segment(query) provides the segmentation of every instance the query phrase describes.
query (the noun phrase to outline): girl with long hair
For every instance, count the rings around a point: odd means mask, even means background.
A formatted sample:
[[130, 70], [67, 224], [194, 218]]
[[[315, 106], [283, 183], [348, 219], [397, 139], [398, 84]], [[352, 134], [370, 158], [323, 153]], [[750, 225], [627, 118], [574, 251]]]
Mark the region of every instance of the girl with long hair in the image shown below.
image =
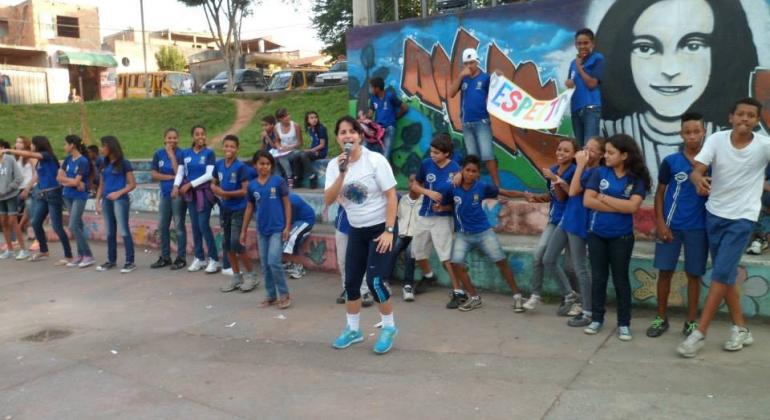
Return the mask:
[[[152, 163], [152, 178], [160, 183], [159, 218], [160, 244], [161, 254], [156, 262], [150, 266], [155, 269], [170, 266], [171, 270], [177, 270], [187, 266], [186, 259], [187, 236], [185, 224], [185, 215], [187, 206], [182, 196], [173, 194], [173, 186], [176, 175], [184, 159], [182, 150], [178, 146], [179, 132], [174, 128], [168, 128], [164, 134], [164, 147], [159, 149], [154, 153]], [[173, 219], [176, 232], [177, 256], [175, 260], [171, 261], [170, 238], [170, 225]]]
[[74, 260], [67, 264], [68, 267], [86, 268], [94, 264], [94, 259], [84, 231], [83, 214], [89, 195], [89, 190], [95, 173], [93, 165], [87, 156], [86, 148], [81, 138], [76, 135], [67, 135], [65, 139], [65, 151], [68, 155], [59, 169], [57, 179], [63, 187], [63, 198], [69, 212], [69, 230], [75, 238], [78, 255]]

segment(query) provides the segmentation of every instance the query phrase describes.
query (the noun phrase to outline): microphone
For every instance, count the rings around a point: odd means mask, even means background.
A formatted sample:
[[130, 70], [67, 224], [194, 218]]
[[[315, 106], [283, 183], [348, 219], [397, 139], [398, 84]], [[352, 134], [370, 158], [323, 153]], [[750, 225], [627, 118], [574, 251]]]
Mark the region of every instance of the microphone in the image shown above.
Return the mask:
[[353, 147], [353, 143], [345, 143], [344, 147], [343, 148], [343, 153], [345, 157], [339, 165], [339, 171], [344, 173], [347, 169], [350, 153]]

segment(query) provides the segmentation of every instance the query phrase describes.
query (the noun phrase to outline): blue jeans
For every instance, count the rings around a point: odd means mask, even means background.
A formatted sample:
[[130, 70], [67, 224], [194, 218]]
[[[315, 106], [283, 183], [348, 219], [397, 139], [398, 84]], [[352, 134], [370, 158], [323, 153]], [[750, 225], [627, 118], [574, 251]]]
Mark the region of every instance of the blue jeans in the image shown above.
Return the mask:
[[396, 128], [395, 126], [389, 126], [385, 128], [385, 132], [382, 140], [383, 144], [383, 150], [382, 154], [388, 159], [390, 159], [390, 155], [395, 138]]
[[85, 233], [83, 220], [82, 218], [86, 203], [86, 199], [77, 199], [65, 198], [64, 200], [69, 211], [69, 228], [75, 238], [78, 256], [83, 257], [93, 257]]
[[201, 261], [205, 261], [205, 255], [203, 247], [203, 241], [205, 240], [209, 258], [218, 261], [218, 253], [213, 232], [210, 226], [210, 222], [212, 206], [206, 202], [204, 210], [199, 213], [194, 200], [186, 204], [189, 212], [191, 223], [193, 236], [195, 257]]
[[134, 263], [135, 256], [133, 240], [129, 226], [130, 200], [127, 196], [124, 196], [114, 201], [105, 198], [102, 202], [102, 207], [105, 224], [105, 229], [107, 233], [108, 262], [115, 264], [117, 260], [117, 230], [123, 239], [125, 251], [125, 260], [126, 264]]
[[712, 263], [711, 281], [730, 286], [735, 285], [737, 277], [737, 270], [742, 256], [751, 239], [751, 235], [755, 222], [747, 219], [726, 219], [707, 212], [706, 221], [706, 228]]
[[599, 106], [588, 106], [572, 113], [572, 123], [574, 136], [581, 146], [585, 145], [586, 140], [599, 135], [600, 131], [601, 107]]
[[615, 288], [617, 303], [617, 326], [630, 326], [631, 316], [631, 289], [629, 275], [630, 262], [635, 240], [633, 234], [614, 238], [603, 238], [590, 232], [587, 240], [592, 273], [592, 320], [602, 323], [604, 322], [605, 306], [609, 276], [611, 271], [613, 284]]
[[50, 216], [51, 225], [61, 242], [64, 252], [66, 258], [72, 258], [72, 253], [69, 239], [63, 227], [62, 213], [63, 207], [62, 190], [59, 188], [51, 190], [38, 192], [36, 199], [37, 203], [34, 207], [32, 214], [31, 222], [36, 238], [39, 243], [41, 253], [48, 253], [48, 247], [46, 233], [43, 224], [46, 218]]
[[466, 155], [475, 155], [485, 162], [495, 160], [493, 142], [493, 136], [491, 127], [491, 123], [489, 119], [482, 119], [482, 120], [471, 122], [464, 122], [462, 126], [463, 135], [466, 152]]
[[284, 274], [281, 258], [283, 245], [280, 231], [269, 235], [258, 234], [258, 243], [261, 267], [265, 285], [268, 300], [275, 300], [280, 296], [285, 296], [289, 294], [288, 288]]
[[186, 204], [182, 197], [173, 198], [161, 196], [159, 206], [159, 219], [160, 241], [161, 255], [163, 258], [170, 259], [170, 225], [173, 218], [176, 232], [177, 254], [178, 258], [182, 259], [186, 259], [186, 247], [187, 239], [185, 223]]

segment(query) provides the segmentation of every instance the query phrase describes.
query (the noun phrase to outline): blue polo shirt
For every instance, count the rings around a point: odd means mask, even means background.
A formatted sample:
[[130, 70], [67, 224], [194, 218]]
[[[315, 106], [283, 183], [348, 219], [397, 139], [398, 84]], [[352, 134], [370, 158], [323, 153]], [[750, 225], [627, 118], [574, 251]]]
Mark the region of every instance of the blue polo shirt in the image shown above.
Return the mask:
[[484, 119], [488, 119], [489, 115], [487, 111], [487, 103], [490, 81], [490, 76], [481, 70], [475, 77], [464, 76], [461, 86], [462, 96], [461, 95], [462, 117], [462, 122], [476, 122]]
[[[161, 148], [154, 153], [151, 165], [153, 171], [166, 175], [175, 175], [177, 168], [173, 166], [168, 154], [165, 148]], [[170, 198], [173, 187], [174, 181], [173, 179], [169, 180], [164, 180], [160, 181], [160, 187], [161, 197], [166, 198]], [[174, 153], [177, 166], [183, 163], [183, 152], [181, 149], [177, 148]]]
[[38, 160], [36, 168], [38, 179], [38, 189], [45, 190], [61, 186], [56, 179], [58, 173], [59, 165], [58, 161], [53, 154], [44, 151], [39, 153], [42, 155], [42, 159]]
[[307, 131], [311, 139], [310, 149], [317, 147], [320, 143], [320, 139], [325, 139], [324, 147], [318, 151], [318, 157], [322, 159], [326, 158], [328, 154], [329, 139], [328, 132], [325, 126], [319, 123], [315, 129], [309, 127]]
[[[105, 161], [106, 166], [102, 170], [102, 175], [104, 183], [103, 188], [103, 198], [105, 198], [111, 193], [125, 188], [127, 183], [127, 172], [134, 172], [130, 161], [123, 159], [120, 164]], [[127, 199], [129, 198], [128, 194], [124, 194], [118, 199]]]
[[[417, 181], [421, 183], [424, 188], [441, 193], [444, 197], [452, 187], [452, 176], [461, 169], [458, 163], [451, 160], [441, 169], [430, 157], [423, 160], [416, 178]], [[432, 200], [428, 197], [424, 195], [418, 214], [425, 217], [436, 216], [450, 216], [452, 212], [436, 212], [431, 208]]]
[[[567, 200], [563, 201], [559, 201], [554, 191], [554, 187], [549, 180], [548, 182], [547, 182], [551, 199], [549, 213], [549, 223], [555, 225], [559, 225], [566, 207]], [[558, 174], [558, 165], [554, 165], [549, 169], [555, 174], [557, 174], [569, 184], [570, 183], [575, 172], [576, 164], [571, 164], [562, 174]]]
[[453, 207], [455, 226], [455, 231], [472, 234], [483, 232], [491, 228], [486, 214], [481, 203], [485, 199], [498, 197], [499, 189], [495, 185], [485, 183], [481, 181], [476, 181], [467, 191], [461, 186], [452, 187], [444, 197], [443, 204], [448, 204], [453, 203]]
[[666, 225], [675, 230], [700, 230], [705, 229], [705, 219], [706, 213], [705, 204], [708, 197], [698, 195], [695, 186], [689, 179], [693, 167], [683, 152], [678, 152], [666, 157], [660, 165], [658, 179], [659, 185], [666, 185], [663, 207], [663, 214]]
[[283, 178], [273, 175], [263, 185], [256, 178], [249, 183], [248, 192], [248, 199], [255, 207], [256, 220], [258, 231], [261, 235], [269, 235], [282, 232], [286, 224], [284, 209], [282, 198], [288, 195], [288, 187], [286, 182]]
[[600, 88], [605, 66], [605, 59], [601, 53], [594, 51], [586, 59], [583, 66], [585, 72], [592, 77], [599, 81], [599, 85], [593, 89], [589, 89], [577, 71], [575, 60], [570, 63], [568, 78], [573, 80], [575, 84], [575, 91], [572, 96], [571, 101], [571, 111], [575, 112], [587, 106], [601, 106], [601, 93]]
[[370, 95], [369, 108], [375, 111], [374, 121], [384, 127], [395, 127], [398, 112], [402, 104], [401, 100], [391, 91], [386, 90], [383, 97], [381, 98], [374, 94]]
[[351, 226], [349, 223], [346, 212], [345, 213], [344, 207], [340, 205], [338, 208], [337, 214], [335, 220], [335, 228], [340, 232], [347, 235], [349, 233]]
[[185, 167], [185, 178], [189, 181], [194, 180], [204, 175], [206, 171], [206, 166], [211, 165], [215, 165], [216, 159], [214, 151], [208, 148], [204, 148], [197, 152], [192, 148], [184, 149], [183, 158], [183, 163]]
[[82, 155], [76, 159], [73, 159], [72, 156], [67, 156], [63, 164], [64, 171], [67, 178], [73, 179], [80, 175], [85, 187], [85, 191], [78, 191], [77, 187], [73, 187], [65, 186], [63, 189], [63, 197], [70, 199], [81, 199], [86, 200], [89, 196], [89, 186], [90, 164], [87, 158]]
[[246, 175], [249, 181], [256, 179], [259, 176], [255, 167], [249, 163], [244, 163], [246, 166], [245, 171], [246, 169]]
[[[243, 181], [248, 181], [246, 166], [240, 159], [235, 159], [229, 167], [226, 164], [225, 159], [221, 159], [215, 163], [214, 176], [218, 180], [220, 188], [227, 192], [236, 191], [240, 189]], [[230, 211], [239, 211], [245, 209], [247, 204], [246, 196], [240, 197], [224, 199], [220, 199], [219, 204], [221, 207]]]
[[308, 223], [312, 227], [316, 222], [314, 209], [297, 194], [293, 193], [289, 193], [289, 198], [292, 209], [292, 215], [293, 223], [300, 222]]
[[[629, 200], [632, 195], [638, 195], [644, 198], [646, 194], [643, 180], [627, 173], [622, 178], [617, 178], [613, 169], [603, 166], [593, 172], [586, 185], [586, 190], [593, 190], [611, 197]], [[633, 234], [633, 214], [597, 211], [593, 210], [590, 216], [589, 231], [603, 238], [613, 238]]]
[[[580, 237], [584, 239], [587, 238], [589, 214], [589, 210], [583, 206], [583, 194], [569, 197], [567, 200], [562, 218], [559, 226], [566, 232]], [[593, 172], [599, 168], [584, 168], [580, 178], [580, 185], [585, 190], [588, 180]]]

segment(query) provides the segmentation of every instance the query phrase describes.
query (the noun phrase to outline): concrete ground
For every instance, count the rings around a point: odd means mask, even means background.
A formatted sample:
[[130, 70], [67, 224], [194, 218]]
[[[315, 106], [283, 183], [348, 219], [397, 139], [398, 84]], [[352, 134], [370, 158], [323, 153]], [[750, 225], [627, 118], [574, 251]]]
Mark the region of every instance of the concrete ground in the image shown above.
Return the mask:
[[[631, 343], [618, 342], [611, 327], [589, 337], [555, 316], [555, 307], [548, 304], [531, 313], [513, 314], [509, 295], [484, 295], [484, 308], [468, 313], [445, 310], [446, 290], [435, 289], [410, 304], [396, 298], [396, 321], [401, 331], [392, 353], [378, 357], [371, 352], [378, 315], [374, 308], [365, 309], [361, 318], [367, 341], [341, 352], [329, 346], [344, 324], [344, 307], [333, 302], [340, 289], [336, 275], [311, 273], [302, 280], [289, 280], [295, 305], [285, 311], [257, 308], [264, 292], [223, 294], [216, 290], [225, 280], [224, 276], [156, 271], [147, 268], [157, 255], [138, 250], [138, 271], [128, 275], [56, 267], [52, 264], [0, 261], [0, 419], [172, 419], [322, 419], [341, 418], [394, 419], [401, 418], [432, 419], [474, 418], [493, 419], [769, 418], [770, 408], [767, 386], [770, 375], [770, 324], [752, 321], [756, 344], [736, 354], [720, 350], [729, 330], [726, 320], [716, 322], [703, 352], [695, 360], [680, 359], [675, 353], [682, 321], [678, 314], [672, 320], [672, 331], [655, 340], [643, 336], [651, 314], [636, 312]], [[62, 331], [34, 336], [31, 342], [23, 338], [49, 328]], [[96, 255], [105, 255], [104, 246], [97, 245]]]

